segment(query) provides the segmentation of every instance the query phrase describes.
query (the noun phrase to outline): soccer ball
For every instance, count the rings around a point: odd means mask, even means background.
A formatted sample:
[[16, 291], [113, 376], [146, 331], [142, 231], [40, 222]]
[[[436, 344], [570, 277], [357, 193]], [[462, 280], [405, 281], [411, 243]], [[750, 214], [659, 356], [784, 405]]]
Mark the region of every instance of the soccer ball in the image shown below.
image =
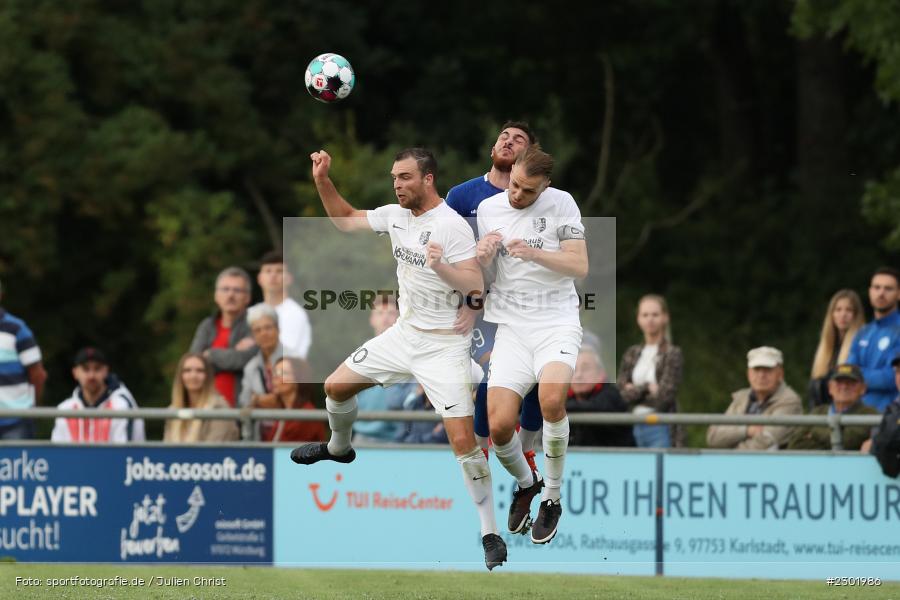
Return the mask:
[[331, 53], [326, 53], [318, 56], [309, 63], [305, 73], [305, 84], [308, 91], [313, 98], [322, 102], [331, 103], [346, 98], [351, 92], [355, 84], [355, 74], [349, 62], [342, 56]]

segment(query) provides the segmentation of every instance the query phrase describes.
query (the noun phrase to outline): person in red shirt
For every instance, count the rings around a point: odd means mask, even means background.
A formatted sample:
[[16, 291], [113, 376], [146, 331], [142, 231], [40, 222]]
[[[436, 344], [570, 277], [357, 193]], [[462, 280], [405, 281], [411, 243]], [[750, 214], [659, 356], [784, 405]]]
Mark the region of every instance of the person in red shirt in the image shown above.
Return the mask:
[[198, 327], [190, 347], [189, 352], [203, 354], [212, 364], [215, 374], [215, 388], [224, 397], [231, 407], [235, 406], [236, 398], [240, 396], [241, 380], [244, 366], [256, 353], [257, 349], [246, 320], [246, 311], [251, 295], [251, 281], [247, 272], [239, 267], [229, 267], [222, 271], [216, 279], [214, 299], [218, 309], [215, 314], [203, 320]]

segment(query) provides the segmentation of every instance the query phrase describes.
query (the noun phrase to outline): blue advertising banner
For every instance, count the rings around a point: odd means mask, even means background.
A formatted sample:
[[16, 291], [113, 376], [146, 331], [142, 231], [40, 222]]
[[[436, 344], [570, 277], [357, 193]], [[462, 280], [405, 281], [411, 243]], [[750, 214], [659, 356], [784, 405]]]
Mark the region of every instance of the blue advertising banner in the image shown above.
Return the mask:
[[[467, 493], [460, 469], [449, 448], [441, 449], [360, 449], [353, 464], [320, 463], [306, 468], [290, 462], [289, 450], [275, 449], [274, 515], [277, 523], [273, 554], [277, 565], [423, 569], [446, 568], [484, 570], [478, 514]], [[503, 571], [653, 574], [655, 567], [655, 520], [644, 515], [656, 505], [652, 494], [657, 458], [654, 454], [601, 454], [572, 452], [567, 458], [560, 532], [550, 545], [534, 545], [527, 536], [506, 534], [506, 523], [514, 482], [493, 456], [491, 461], [497, 522], [509, 549], [509, 560]], [[536, 515], [538, 501], [534, 500], [532, 514]]]
[[665, 456], [663, 489], [665, 575], [788, 578], [820, 578], [848, 576], [900, 579], [900, 484], [884, 476], [873, 457], [858, 455], [705, 454], [697, 456], [672, 454]]
[[272, 450], [194, 448], [30, 447], [0, 447], [0, 556], [10, 556], [19, 561], [114, 562], [167, 562], [272, 563]]
[[[528, 537], [504, 534], [510, 558], [503, 571], [650, 574], [714, 577], [820, 578], [849, 576], [900, 579], [900, 484], [883, 476], [873, 458], [859, 455], [616, 453], [571, 451], [567, 459], [559, 534], [548, 546], [534, 546]], [[275, 450], [274, 515], [277, 523], [273, 557], [276, 565], [426, 569], [447, 568], [481, 570], [483, 566], [477, 514], [465, 490], [458, 467], [449, 450], [363, 448], [353, 464], [300, 467], [291, 463], [287, 450]], [[492, 456], [496, 517], [502, 533], [505, 528], [513, 482]]]

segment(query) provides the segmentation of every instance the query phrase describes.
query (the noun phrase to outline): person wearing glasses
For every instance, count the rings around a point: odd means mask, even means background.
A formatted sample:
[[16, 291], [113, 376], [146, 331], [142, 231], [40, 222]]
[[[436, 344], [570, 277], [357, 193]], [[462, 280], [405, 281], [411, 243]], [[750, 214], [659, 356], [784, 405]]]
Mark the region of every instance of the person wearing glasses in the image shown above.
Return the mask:
[[235, 406], [236, 399], [240, 397], [243, 368], [258, 351], [246, 319], [246, 310], [249, 304], [251, 291], [251, 281], [247, 272], [239, 267], [233, 266], [225, 269], [216, 277], [214, 300], [217, 306], [216, 312], [202, 321], [198, 327], [190, 347], [190, 352], [203, 354], [213, 366], [215, 388], [231, 407]]

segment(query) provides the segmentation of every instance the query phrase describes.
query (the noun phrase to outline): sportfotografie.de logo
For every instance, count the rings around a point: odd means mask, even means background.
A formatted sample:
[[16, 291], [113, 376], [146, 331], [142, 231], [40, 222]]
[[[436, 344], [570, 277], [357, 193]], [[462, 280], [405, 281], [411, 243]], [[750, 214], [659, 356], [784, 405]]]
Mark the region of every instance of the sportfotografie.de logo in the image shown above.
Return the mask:
[[[309, 289], [302, 293], [302, 307], [308, 311], [335, 309], [369, 311], [378, 303], [395, 301], [400, 298], [400, 292], [396, 290], [379, 290], [367, 289], [355, 290]], [[484, 308], [484, 297], [479, 293], [464, 295], [457, 291], [453, 291], [442, 294], [427, 293], [417, 294], [413, 290], [407, 298], [413, 305], [437, 309], [458, 308], [464, 304], [476, 310]], [[494, 300], [496, 310], [503, 310], [503, 304], [507, 302], [512, 305], [549, 308], [567, 304], [570, 300], [568, 293], [553, 289], [530, 292], [522, 292], [505, 301]], [[588, 311], [598, 310], [595, 293], [591, 292], [577, 293], [579, 308]]]

